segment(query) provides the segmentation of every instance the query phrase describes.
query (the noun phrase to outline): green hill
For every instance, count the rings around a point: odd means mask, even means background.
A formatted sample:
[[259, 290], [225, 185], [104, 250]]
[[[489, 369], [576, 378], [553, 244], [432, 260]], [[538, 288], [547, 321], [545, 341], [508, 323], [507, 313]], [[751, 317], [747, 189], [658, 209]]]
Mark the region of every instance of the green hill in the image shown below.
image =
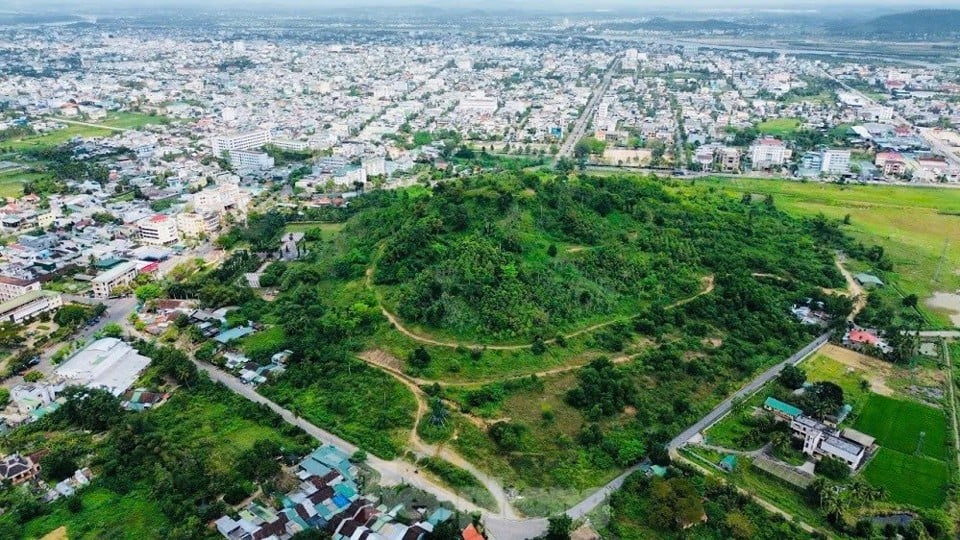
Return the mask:
[[881, 16], [860, 24], [839, 24], [833, 29], [837, 34], [862, 37], [880, 40], [924, 40], [956, 38], [960, 33], [960, 10], [952, 9], [923, 9], [912, 11]]
[[616, 316], [629, 316], [654, 305], [666, 305], [698, 293], [706, 276], [719, 272], [764, 272], [795, 276], [806, 282], [824, 286], [838, 283], [829, 252], [812, 244], [800, 223], [761, 203], [752, 205], [698, 191], [673, 192], [652, 181], [629, 179], [599, 179], [588, 181], [563, 181], [530, 175], [520, 177], [503, 175], [438, 185], [430, 196], [413, 201], [398, 199], [376, 212], [378, 223], [365, 218], [363, 228], [346, 227], [369, 238], [383, 238], [374, 257], [373, 280], [389, 308], [404, 320], [450, 335], [480, 341], [528, 340], [537, 335], [548, 337], [559, 331], [569, 331]]

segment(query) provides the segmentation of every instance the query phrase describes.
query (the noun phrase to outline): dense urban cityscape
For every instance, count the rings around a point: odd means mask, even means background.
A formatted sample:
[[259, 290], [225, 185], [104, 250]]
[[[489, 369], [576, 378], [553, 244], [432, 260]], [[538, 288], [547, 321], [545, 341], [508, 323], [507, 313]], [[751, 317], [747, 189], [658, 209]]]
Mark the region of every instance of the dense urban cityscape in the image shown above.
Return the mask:
[[0, 11], [0, 417], [0, 538], [145, 538], [312, 539], [955, 538], [960, 530], [959, 377], [950, 357], [960, 353], [960, 10], [826, 6], [815, 9], [634, 9], [418, 7], [301, 9], [287, 2], [271, 10], [232, 6], [45, 9], [47, 2]]

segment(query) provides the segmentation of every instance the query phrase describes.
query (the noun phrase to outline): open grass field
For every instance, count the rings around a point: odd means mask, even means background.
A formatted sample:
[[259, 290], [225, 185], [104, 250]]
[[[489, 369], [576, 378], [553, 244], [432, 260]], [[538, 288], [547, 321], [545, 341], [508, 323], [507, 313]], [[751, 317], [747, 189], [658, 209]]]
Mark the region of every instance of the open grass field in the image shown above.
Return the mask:
[[878, 395], [872, 395], [854, 424], [854, 428], [875, 437], [879, 445], [911, 456], [917, 451], [922, 432], [924, 437], [920, 454], [939, 460], [946, 459], [948, 450], [946, 444], [946, 419], [943, 411], [924, 405], [909, 401], [898, 400]]
[[[854, 186], [822, 183], [740, 178], [707, 179], [707, 184], [723, 188], [730, 192], [772, 194], [778, 207], [792, 214], [809, 216], [821, 214], [834, 219], [843, 219], [848, 213], [851, 217], [851, 224], [843, 227], [847, 233], [866, 244], [880, 245], [893, 262], [896, 275], [886, 276], [907, 293], [917, 293], [922, 299], [937, 291], [953, 292], [960, 287], [960, 205], [960, 190], [943, 188], [859, 185]], [[940, 313], [938, 319], [945, 324], [950, 321]]]
[[331, 223], [321, 222], [300, 222], [288, 223], [285, 227], [283, 232], [288, 233], [305, 232], [312, 229], [319, 228], [324, 236], [328, 237], [339, 233], [344, 227], [346, 223]]
[[23, 192], [23, 184], [43, 177], [42, 173], [27, 172], [21, 171], [14, 171], [0, 174], [0, 197], [19, 197]]
[[789, 135], [796, 131], [801, 126], [801, 120], [794, 118], [777, 118], [764, 121], [757, 125], [757, 130], [761, 133], [781, 137]]
[[881, 448], [862, 473], [866, 480], [876, 486], [882, 486], [887, 490], [889, 501], [927, 508], [937, 508], [945, 502], [947, 484], [949, 477], [948, 468], [944, 462], [926, 457], [905, 454], [889, 448]]
[[163, 116], [152, 115], [133, 112], [116, 112], [110, 114], [104, 119], [91, 122], [109, 127], [123, 129], [138, 129], [148, 125], [157, 125], [170, 123], [170, 119]]
[[71, 540], [113, 538], [159, 538], [171, 525], [162, 512], [155, 508], [155, 504], [146, 488], [136, 488], [131, 492], [121, 495], [103, 488], [90, 488], [79, 495], [83, 503], [83, 509], [75, 513], [69, 511], [63, 499], [53, 504], [54, 509], [51, 513], [30, 522], [25, 529], [25, 537], [38, 538], [62, 526], [66, 526], [66, 533]]
[[0, 148], [9, 148], [14, 151], [54, 147], [65, 143], [76, 137], [92, 138], [95, 137], [109, 137], [115, 134], [114, 130], [83, 125], [69, 124], [65, 128], [43, 134], [7, 141], [0, 144]]
[[853, 406], [855, 415], [860, 412], [869, 399], [871, 394], [869, 390], [864, 390], [861, 386], [861, 382], [866, 378], [862, 372], [853, 371], [846, 365], [824, 354], [820, 354], [802, 364], [801, 368], [806, 371], [808, 380], [813, 382], [826, 381], [832, 382], [838, 385], [843, 389], [845, 402]]

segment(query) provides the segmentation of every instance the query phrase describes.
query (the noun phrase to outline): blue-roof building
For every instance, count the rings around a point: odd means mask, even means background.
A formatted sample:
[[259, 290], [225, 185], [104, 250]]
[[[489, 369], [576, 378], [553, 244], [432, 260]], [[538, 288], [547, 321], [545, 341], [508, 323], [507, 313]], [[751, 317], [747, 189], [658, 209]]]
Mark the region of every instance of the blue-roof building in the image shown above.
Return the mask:
[[219, 343], [223, 345], [227, 345], [231, 342], [253, 333], [255, 330], [251, 327], [244, 326], [246, 327], [238, 327], [227, 330], [218, 334], [214, 339]]

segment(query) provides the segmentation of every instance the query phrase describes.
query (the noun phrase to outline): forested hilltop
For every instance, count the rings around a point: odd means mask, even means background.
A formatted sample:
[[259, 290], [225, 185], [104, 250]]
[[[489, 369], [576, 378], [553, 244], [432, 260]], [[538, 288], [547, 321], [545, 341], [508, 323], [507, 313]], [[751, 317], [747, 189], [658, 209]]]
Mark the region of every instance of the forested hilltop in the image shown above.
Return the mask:
[[833, 264], [831, 251], [813, 242], [804, 224], [778, 212], [771, 201], [737, 201], [709, 191], [665, 189], [651, 180], [600, 178], [583, 181], [520, 174], [482, 177], [435, 186], [431, 196], [413, 197], [403, 193], [387, 192], [370, 196], [366, 208], [346, 230], [362, 237], [374, 265], [373, 280], [389, 305], [401, 318], [455, 336], [490, 341], [551, 337], [556, 331], [569, 331], [610, 316], [634, 314], [653, 305], [665, 306], [696, 294], [703, 286], [704, 279], [715, 274], [771, 273], [826, 287], [842, 285], [842, 279]]
[[[277, 350], [292, 350], [285, 373], [270, 377], [257, 391], [306, 419], [383, 458], [392, 459], [421, 444], [439, 444], [522, 494], [517, 509], [530, 516], [556, 513], [645, 456], [666, 463], [664, 444], [763, 368], [783, 360], [824, 330], [800, 324], [790, 312], [791, 305], [813, 298], [841, 323], [852, 302], [838, 293], [845, 283], [835, 261], [837, 248], [857, 258], [869, 251], [840, 233], [841, 221], [793, 218], [780, 210], [774, 198], [728, 194], [711, 186], [640, 177], [569, 176], [546, 171], [504, 171], [399, 190], [379, 190], [351, 199], [348, 208], [281, 210], [254, 216], [221, 240], [231, 253], [220, 267], [173, 274], [166, 288], [172, 297], [198, 298], [205, 307], [238, 306], [227, 317], [231, 327], [252, 322], [261, 329], [235, 345], [246, 357], [265, 365]], [[272, 261], [259, 274], [260, 291], [249, 288], [243, 274], [255, 271], [292, 231], [304, 232], [294, 260]], [[216, 349], [197, 337], [197, 359], [224, 364]]]

